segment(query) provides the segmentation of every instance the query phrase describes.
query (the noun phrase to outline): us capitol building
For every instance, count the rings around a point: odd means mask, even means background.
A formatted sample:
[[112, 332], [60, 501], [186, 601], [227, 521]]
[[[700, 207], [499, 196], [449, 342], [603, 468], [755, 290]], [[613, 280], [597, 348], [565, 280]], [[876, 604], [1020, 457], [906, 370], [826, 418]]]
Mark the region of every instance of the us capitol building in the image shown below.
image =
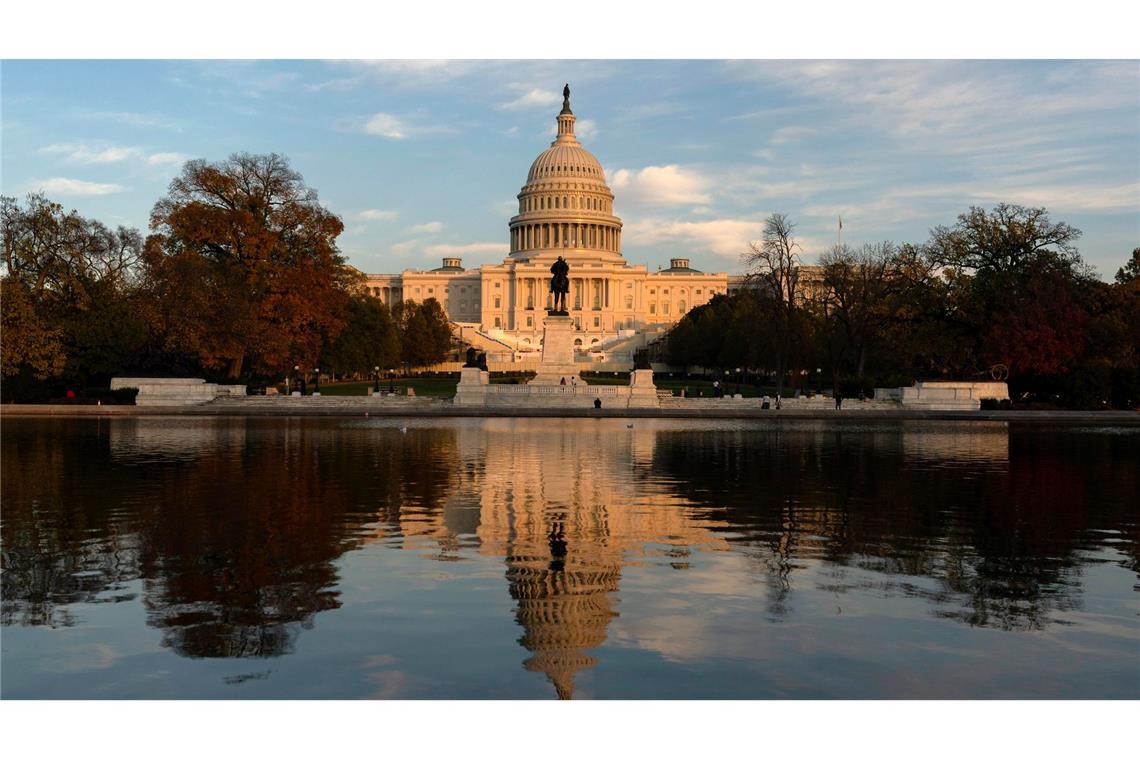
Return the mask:
[[509, 221], [509, 253], [502, 263], [465, 270], [459, 257], [445, 257], [440, 267], [429, 271], [406, 270], [398, 274], [366, 274], [367, 291], [390, 306], [402, 300], [422, 301], [433, 297], [442, 305], [460, 338], [488, 351], [496, 361], [525, 359], [541, 348], [545, 310], [550, 303], [549, 284], [551, 264], [561, 255], [569, 262], [571, 285], [566, 303], [576, 329], [574, 344], [579, 352], [610, 352], [612, 360], [623, 359], [681, 318], [688, 311], [729, 290], [730, 278], [726, 273], [705, 273], [690, 267], [687, 258], [672, 258], [668, 269], [650, 272], [646, 265], [628, 264], [622, 254], [622, 220], [614, 214], [614, 194], [606, 183], [601, 162], [575, 138], [575, 116], [570, 109], [568, 86], [557, 122], [557, 139], [534, 160], [518, 197], [518, 213]]

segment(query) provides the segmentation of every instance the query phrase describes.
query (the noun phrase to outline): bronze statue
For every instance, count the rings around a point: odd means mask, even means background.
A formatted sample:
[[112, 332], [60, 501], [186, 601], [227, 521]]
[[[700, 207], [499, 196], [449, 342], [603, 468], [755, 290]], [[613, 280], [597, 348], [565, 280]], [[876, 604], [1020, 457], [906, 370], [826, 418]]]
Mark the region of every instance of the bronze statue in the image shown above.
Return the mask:
[[550, 312], [566, 314], [566, 299], [570, 286], [568, 275], [569, 267], [563, 257], [559, 256], [550, 269], [552, 276], [549, 289], [553, 296], [553, 307]]
[[564, 86], [563, 95], [563, 104], [561, 113], [566, 114], [572, 113], [570, 107], [569, 102], [569, 98], [570, 92], [568, 83]]

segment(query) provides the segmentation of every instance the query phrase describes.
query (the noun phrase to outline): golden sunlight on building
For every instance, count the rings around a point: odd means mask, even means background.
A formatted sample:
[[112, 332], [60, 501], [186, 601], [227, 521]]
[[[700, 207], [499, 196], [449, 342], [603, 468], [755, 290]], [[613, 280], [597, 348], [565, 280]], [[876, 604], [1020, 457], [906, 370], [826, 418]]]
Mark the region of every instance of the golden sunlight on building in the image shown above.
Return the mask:
[[390, 305], [402, 300], [423, 301], [432, 297], [441, 303], [461, 338], [489, 352], [496, 361], [521, 360], [541, 349], [544, 309], [551, 304], [548, 288], [551, 264], [561, 255], [569, 262], [571, 283], [567, 304], [577, 332], [574, 345], [579, 352], [600, 351], [625, 359], [694, 308], [729, 290], [730, 278], [726, 273], [706, 273], [690, 267], [688, 258], [671, 258], [669, 268], [651, 272], [646, 265], [628, 264], [622, 254], [622, 221], [614, 212], [614, 198], [599, 160], [578, 141], [567, 91], [561, 113], [557, 116], [557, 138], [534, 161], [518, 197], [518, 213], [510, 219], [504, 263], [465, 269], [459, 257], [444, 257], [441, 267], [428, 271], [406, 270], [398, 274], [366, 274], [368, 292]]

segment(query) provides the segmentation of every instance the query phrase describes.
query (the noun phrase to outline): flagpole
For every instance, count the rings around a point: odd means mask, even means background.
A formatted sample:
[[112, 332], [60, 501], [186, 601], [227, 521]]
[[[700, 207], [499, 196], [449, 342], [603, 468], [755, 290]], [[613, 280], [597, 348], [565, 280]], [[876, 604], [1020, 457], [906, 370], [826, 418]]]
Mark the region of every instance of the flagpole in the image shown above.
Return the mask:
[[838, 218], [837, 243], [837, 248], [841, 248], [842, 220], [840, 215]]

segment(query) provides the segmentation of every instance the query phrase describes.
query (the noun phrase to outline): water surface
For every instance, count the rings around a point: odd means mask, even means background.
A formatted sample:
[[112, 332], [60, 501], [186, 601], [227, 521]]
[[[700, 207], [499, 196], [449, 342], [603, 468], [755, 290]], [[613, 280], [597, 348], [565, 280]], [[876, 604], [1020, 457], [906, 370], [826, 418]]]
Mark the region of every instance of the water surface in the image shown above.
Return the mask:
[[1140, 698], [1140, 430], [1057, 428], [990, 423], [487, 419], [395, 420], [126, 418], [122, 419], [5, 419], [2, 432], [2, 694], [10, 698]]

